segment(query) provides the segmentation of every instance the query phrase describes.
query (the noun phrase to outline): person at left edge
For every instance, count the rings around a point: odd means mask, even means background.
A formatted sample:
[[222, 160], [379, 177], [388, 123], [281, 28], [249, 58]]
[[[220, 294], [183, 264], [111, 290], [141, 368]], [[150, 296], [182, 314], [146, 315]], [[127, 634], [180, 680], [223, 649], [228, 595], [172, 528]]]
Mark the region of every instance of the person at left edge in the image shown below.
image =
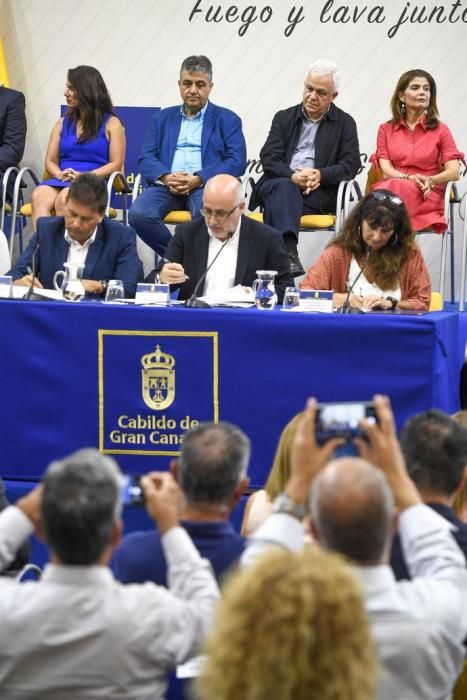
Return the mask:
[[82, 281], [87, 294], [104, 295], [109, 279], [119, 279], [123, 281], [126, 297], [134, 297], [137, 283], [142, 280], [142, 266], [137, 254], [135, 233], [133, 229], [104, 217], [107, 200], [107, 190], [104, 180], [91, 173], [84, 173], [75, 179], [69, 188], [65, 206], [64, 217], [41, 217], [37, 223], [37, 231], [32, 237], [28, 246], [9, 273], [15, 285], [30, 286], [33, 280], [29, 270], [34, 267], [36, 275], [34, 282], [35, 287], [53, 288], [53, 278], [56, 271], [63, 269], [64, 262], [70, 262], [85, 266]]
[[246, 166], [246, 148], [241, 119], [233, 111], [213, 104], [208, 99], [212, 89], [212, 64], [208, 57], [202, 56], [189, 56], [183, 61], [178, 82], [182, 104], [160, 110], [154, 115], [143, 145], [138, 165], [148, 186], [137, 198], [130, 209], [129, 220], [142, 240], [162, 256], [171, 237], [169, 230], [163, 223], [164, 217], [172, 210], [189, 209], [193, 218], [199, 216], [202, 200], [203, 187], [209, 179], [216, 174], [225, 173], [238, 177], [244, 174]]
[[[0, 84], [0, 183], [2, 179], [5, 171], [11, 166], [18, 166], [21, 160], [24, 151], [27, 127], [25, 111], [25, 97], [21, 92], [5, 87]], [[10, 178], [8, 196], [11, 197], [13, 188], [14, 178]], [[2, 192], [0, 187], [0, 208], [3, 204], [2, 199]]]
[[293, 286], [293, 279], [290, 273], [286, 249], [281, 235], [276, 230], [242, 215], [245, 208], [242, 185], [235, 177], [224, 174], [211, 178], [204, 188], [202, 213], [204, 218], [177, 226], [173, 237], [170, 241], [166, 251], [166, 261], [148, 276], [149, 281], [157, 280], [180, 288], [179, 299], [189, 299], [205, 271], [230, 235], [230, 239], [208, 273], [204, 285], [198, 290], [199, 296], [216, 294], [237, 285], [251, 286], [259, 269], [276, 271], [275, 288], [280, 304], [287, 286]]

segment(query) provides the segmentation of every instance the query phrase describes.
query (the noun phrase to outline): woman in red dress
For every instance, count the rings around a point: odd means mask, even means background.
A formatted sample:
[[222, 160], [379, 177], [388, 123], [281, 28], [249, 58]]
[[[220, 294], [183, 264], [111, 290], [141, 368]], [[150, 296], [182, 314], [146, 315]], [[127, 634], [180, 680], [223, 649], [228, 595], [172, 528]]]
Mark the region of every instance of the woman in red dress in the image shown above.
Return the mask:
[[392, 120], [379, 126], [377, 141], [377, 152], [371, 156], [372, 162], [381, 169], [384, 181], [373, 185], [372, 189], [382, 188], [391, 190], [403, 200], [407, 208], [414, 231], [420, 231], [429, 228], [441, 233], [448, 227], [444, 215], [444, 193], [446, 182], [459, 180], [459, 169], [463, 154], [457, 148], [449, 128], [440, 121], [436, 100], [436, 85], [432, 76], [424, 70], [414, 69], [404, 73], [399, 79], [391, 101]]

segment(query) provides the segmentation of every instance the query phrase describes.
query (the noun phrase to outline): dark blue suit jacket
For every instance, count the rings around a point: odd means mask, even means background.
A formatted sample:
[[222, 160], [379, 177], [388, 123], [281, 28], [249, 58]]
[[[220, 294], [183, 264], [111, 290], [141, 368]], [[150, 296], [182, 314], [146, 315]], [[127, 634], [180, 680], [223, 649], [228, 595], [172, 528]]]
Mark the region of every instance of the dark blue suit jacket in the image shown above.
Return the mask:
[[[234, 283], [250, 287], [256, 278], [256, 269], [277, 270], [275, 285], [279, 303], [282, 303], [286, 286], [294, 286], [294, 281], [290, 273], [288, 258], [282, 236], [275, 229], [242, 215], [241, 222], [236, 272]], [[167, 260], [182, 264], [189, 279], [180, 288], [179, 299], [189, 299], [198, 281], [206, 270], [209, 244], [209, 236], [204, 219], [200, 218], [191, 222], [177, 226], [173, 237], [169, 242], [165, 254]], [[221, 259], [214, 264], [223, 264]]]
[[[456, 526], [456, 530], [451, 532], [467, 560], [467, 525], [456, 516], [452, 508], [442, 504], [429, 502], [426, 504], [451, 523]], [[391, 553], [390, 564], [393, 570], [397, 580], [404, 579], [412, 579], [407, 568], [401, 545], [400, 537], [397, 533], [393, 539]]]
[[[241, 119], [232, 111], [209, 102], [204, 116], [201, 147], [202, 155], [202, 169], [196, 173], [204, 183], [216, 174], [229, 174], [235, 177], [243, 176], [246, 166], [246, 148]], [[170, 172], [181, 124], [180, 105], [161, 110], [155, 113], [144, 141], [138, 164], [141, 171], [148, 184], [153, 184], [163, 175]]]
[[[100, 280], [119, 279], [124, 283], [126, 297], [134, 297], [137, 282], [142, 280], [142, 266], [137, 254], [136, 243], [136, 234], [132, 228], [105, 218], [97, 229], [96, 239], [89, 248], [83, 274], [84, 279]], [[32, 237], [28, 246], [10, 272], [14, 280], [22, 277], [28, 274], [28, 267], [32, 268], [32, 257], [36, 249], [35, 268], [36, 274], [45, 288], [53, 289], [53, 277], [56, 271], [63, 269], [63, 264], [67, 261], [69, 245], [64, 238], [64, 217], [40, 217], [37, 223], [37, 231]]]
[[[27, 128], [25, 112], [25, 99], [23, 93], [4, 87], [0, 86], [0, 183], [6, 169], [11, 166], [18, 166], [23, 155]], [[11, 193], [14, 181], [14, 177], [10, 181], [9, 193]], [[0, 206], [2, 205], [1, 196], [2, 192], [0, 187]]]

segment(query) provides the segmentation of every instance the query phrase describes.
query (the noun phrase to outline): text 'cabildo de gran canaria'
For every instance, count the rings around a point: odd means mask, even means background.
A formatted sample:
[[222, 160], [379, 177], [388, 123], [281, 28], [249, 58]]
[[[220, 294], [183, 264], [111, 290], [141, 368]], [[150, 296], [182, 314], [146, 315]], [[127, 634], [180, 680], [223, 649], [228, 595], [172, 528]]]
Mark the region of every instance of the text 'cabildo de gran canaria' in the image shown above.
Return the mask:
[[187, 415], [178, 421], [172, 418], [168, 418], [164, 415], [160, 416], [152, 415], [142, 415], [130, 416], [123, 414], [118, 417], [117, 423], [118, 427], [110, 432], [109, 437], [112, 443], [118, 445], [158, 445], [162, 446], [175, 445], [181, 445], [183, 442], [184, 433], [191, 428], [197, 425], [199, 421]]

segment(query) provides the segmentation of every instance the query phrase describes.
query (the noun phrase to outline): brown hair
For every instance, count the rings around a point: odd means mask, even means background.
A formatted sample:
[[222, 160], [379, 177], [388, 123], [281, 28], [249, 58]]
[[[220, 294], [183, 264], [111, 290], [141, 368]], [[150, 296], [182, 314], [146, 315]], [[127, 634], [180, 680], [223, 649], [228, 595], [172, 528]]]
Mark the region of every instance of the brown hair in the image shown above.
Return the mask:
[[378, 663], [359, 582], [340, 556], [325, 552], [316, 546], [297, 552], [271, 549], [252, 566], [234, 574], [225, 587], [223, 598], [218, 608], [213, 631], [207, 641], [205, 651], [207, 655], [197, 688], [203, 700], [307, 700], [311, 698], [349, 700], [369, 700], [375, 697]]
[[[453, 499], [452, 503], [452, 507], [456, 514], [459, 518], [465, 521], [465, 511], [467, 504], [467, 484], [461, 490], [457, 491]], [[464, 427], [467, 428], [467, 410], [462, 410], [452, 414], [451, 417]]]
[[[379, 189], [369, 193], [362, 199], [358, 203], [344, 222], [342, 229], [330, 242], [328, 246], [337, 246], [347, 250], [357, 259], [361, 259], [365, 256], [366, 246], [361, 234], [361, 224], [363, 220], [373, 227], [380, 227], [394, 230], [394, 234], [385, 246], [372, 257], [371, 264], [377, 285], [383, 290], [389, 289], [398, 283], [402, 266], [415, 249], [415, 237], [406, 208], [401, 200], [388, 190]], [[397, 198], [401, 203], [396, 203]]]
[[105, 83], [99, 71], [92, 66], [81, 65], [69, 70], [67, 74], [68, 81], [75, 93], [78, 104], [74, 107], [69, 108], [67, 114], [68, 119], [76, 124], [80, 120], [83, 129], [78, 141], [83, 143], [96, 137], [105, 118], [110, 114], [115, 116], [112, 101]]
[[430, 88], [430, 101], [426, 113], [426, 127], [429, 131], [435, 129], [439, 123], [439, 115], [436, 98], [436, 84], [432, 76], [427, 72], [421, 69], [412, 69], [402, 74], [399, 79], [392, 97], [390, 105], [392, 114], [392, 123], [399, 123], [404, 117], [401, 111], [401, 104], [400, 93], [405, 91], [412, 80], [417, 77], [423, 77], [428, 81]]

